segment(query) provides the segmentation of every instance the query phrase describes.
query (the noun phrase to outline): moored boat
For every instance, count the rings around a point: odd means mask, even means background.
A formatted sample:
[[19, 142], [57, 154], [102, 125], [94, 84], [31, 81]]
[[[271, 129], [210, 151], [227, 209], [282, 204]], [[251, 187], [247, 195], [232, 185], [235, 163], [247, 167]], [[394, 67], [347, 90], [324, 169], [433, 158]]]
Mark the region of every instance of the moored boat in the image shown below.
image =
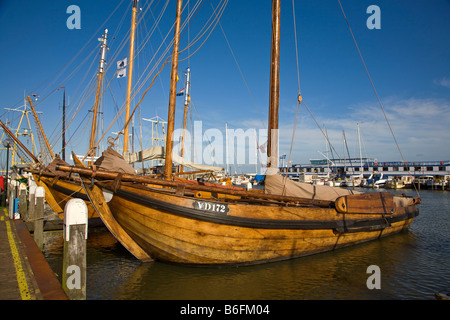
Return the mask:
[[[95, 209], [113, 233], [125, 247], [139, 259], [146, 261], [150, 258], [169, 262], [200, 265], [227, 265], [256, 264], [289, 259], [331, 250], [375, 239], [399, 232], [408, 227], [419, 212], [417, 206], [419, 199], [383, 193], [360, 194], [349, 190], [292, 181], [278, 173], [277, 161], [279, 89], [279, 78], [280, 0], [272, 0], [272, 30], [271, 77], [269, 112], [268, 169], [265, 178], [265, 190], [237, 190], [231, 187], [206, 185], [192, 181], [188, 183], [174, 178], [172, 171], [173, 130], [174, 126], [178, 43], [182, 2], [178, 0], [172, 63], [164, 179], [158, 179], [125, 173], [73, 166], [57, 165], [56, 170], [79, 174], [84, 189]], [[298, 104], [303, 100], [299, 94]]]
[[[308, 200], [304, 198], [261, 193], [253, 191], [238, 191], [225, 188], [187, 184], [124, 174], [120, 176], [114, 173], [98, 171], [94, 174], [97, 178], [96, 186], [106, 190], [113, 195], [109, 202], [102, 198], [100, 202], [109, 207], [116, 221], [152, 258], [171, 262], [193, 264], [252, 264], [289, 259], [334, 249], [383, 237], [406, 229], [418, 213], [417, 199], [392, 195], [388, 193], [358, 194], [337, 197], [335, 201], [323, 200]], [[59, 170], [70, 171], [88, 177], [94, 173], [91, 169], [59, 166]], [[276, 175], [272, 178], [280, 182], [286, 178]]]

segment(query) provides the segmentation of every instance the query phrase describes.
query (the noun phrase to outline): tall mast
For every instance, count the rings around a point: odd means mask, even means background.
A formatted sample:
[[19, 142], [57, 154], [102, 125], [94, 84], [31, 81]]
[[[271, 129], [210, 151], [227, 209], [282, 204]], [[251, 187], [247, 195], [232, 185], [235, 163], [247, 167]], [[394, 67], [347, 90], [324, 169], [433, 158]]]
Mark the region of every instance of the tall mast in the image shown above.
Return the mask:
[[[30, 107], [36, 120], [36, 124], [37, 123], [45, 142], [49, 152], [52, 159], [54, 158], [54, 153], [53, 155], [52, 149], [47, 139], [42, 127], [41, 123], [39, 119], [36, 111], [34, 107], [31, 99], [30, 96], [27, 96], [27, 99], [30, 105]], [[41, 150], [42, 154], [44, 152], [44, 150]], [[44, 157], [44, 154], [41, 156]]]
[[184, 106], [184, 110], [183, 129], [182, 139], [181, 150], [181, 157], [183, 157], [184, 153], [185, 140], [186, 122], [187, 118], [187, 114], [190, 101], [190, 68], [187, 68], [186, 79], [186, 85], [184, 95], [185, 93]]
[[169, 99], [168, 122], [168, 126], [166, 140], [165, 160], [164, 175], [165, 179], [172, 179], [172, 160], [173, 140], [174, 123], [175, 115], [176, 93], [177, 72], [178, 66], [179, 37], [180, 29], [180, 25], [182, 5], [182, 0], [177, 0], [177, 6], [175, 27], [174, 38], [174, 42], [172, 60], [171, 76], [170, 95]]
[[63, 111], [62, 128], [62, 160], [66, 161], [65, 160], [65, 144], [66, 146], [65, 139], [65, 103], [65, 89], [64, 87], [63, 98]]
[[225, 123], [226, 127], [226, 132], [225, 130], [226, 136], [225, 138], [226, 142], [226, 151], [225, 162], [226, 164], [225, 171], [227, 175], [229, 174], [228, 167], [228, 127], [227, 122]]
[[101, 88], [105, 70], [106, 60], [107, 38], [108, 30], [105, 28], [105, 32], [101, 39], [98, 40], [102, 41], [101, 50], [101, 56], [99, 70], [98, 74], [97, 89], [96, 98], [94, 106], [93, 114], [93, 118], [91, 131], [90, 146], [89, 152], [91, 156], [95, 156], [96, 152], [94, 148], [94, 141], [96, 133], [96, 127], [98, 108], [100, 97]]
[[127, 90], [126, 109], [125, 120], [124, 137], [124, 141], [123, 152], [124, 154], [128, 152], [129, 128], [130, 123], [129, 119], [130, 115], [131, 93], [132, 87], [132, 81], [134, 58], [135, 37], [136, 23], [136, 16], [138, 11], [137, 4], [138, 0], [133, 0], [132, 16], [131, 27], [130, 46], [129, 55], [129, 66], [128, 75]]
[[270, 85], [269, 109], [268, 134], [268, 146], [267, 151], [268, 163], [268, 167], [273, 168], [278, 168], [278, 127], [279, 95], [279, 75], [280, 53], [280, 4], [281, 0], [272, 0], [272, 31], [271, 54]]
[[360, 132], [359, 123], [357, 123], [357, 129], [359, 144], [360, 158], [360, 162], [361, 174], [363, 174], [363, 165], [362, 158], [361, 145]]

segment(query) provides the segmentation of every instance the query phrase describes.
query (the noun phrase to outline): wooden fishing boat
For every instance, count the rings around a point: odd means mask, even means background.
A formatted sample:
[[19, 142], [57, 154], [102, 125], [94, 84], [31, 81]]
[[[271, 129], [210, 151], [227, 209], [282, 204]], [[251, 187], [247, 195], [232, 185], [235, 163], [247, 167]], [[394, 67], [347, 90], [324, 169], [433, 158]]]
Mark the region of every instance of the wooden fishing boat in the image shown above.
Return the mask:
[[[403, 230], [408, 227], [418, 212], [416, 199], [393, 195], [389, 193], [372, 193], [338, 197], [336, 201], [310, 200], [286, 196], [269, 195], [253, 191], [239, 191], [226, 188], [187, 184], [181, 184], [177, 182], [102, 171], [63, 166], [59, 166], [58, 170], [69, 171], [88, 177], [95, 174], [97, 187], [107, 191], [113, 197], [108, 200], [97, 194], [97, 202], [102, 206], [108, 206], [116, 221], [139, 246], [155, 259], [179, 263], [196, 264], [251, 264], [288, 259], [335, 249], [362, 242], [380, 238]], [[92, 192], [86, 184], [88, 194]]]
[[265, 181], [265, 190], [238, 190], [224, 186], [204, 185], [197, 182], [175, 180], [172, 173], [172, 157], [179, 33], [182, 1], [178, 0], [172, 63], [164, 180], [132, 174], [101, 170], [95, 167], [87, 168], [78, 162], [75, 166], [57, 165], [55, 170], [79, 175], [81, 184], [98, 214], [116, 237], [130, 252], [143, 261], [154, 259], [177, 263], [200, 265], [237, 265], [257, 264], [294, 258], [331, 250], [384, 237], [401, 231], [408, 227], [419, 212], [417, 206], [421, 199], [394, 195], [385, 192], [354, 195], [352, 191], [325, 186], [315, 186], [295, 182], [277, 174], [277, 147], [279, 76], [280, 0], [272, 0], [272, 26], [271, 81], [269, 109], [269, 133], [268, 147], [269, 167]]

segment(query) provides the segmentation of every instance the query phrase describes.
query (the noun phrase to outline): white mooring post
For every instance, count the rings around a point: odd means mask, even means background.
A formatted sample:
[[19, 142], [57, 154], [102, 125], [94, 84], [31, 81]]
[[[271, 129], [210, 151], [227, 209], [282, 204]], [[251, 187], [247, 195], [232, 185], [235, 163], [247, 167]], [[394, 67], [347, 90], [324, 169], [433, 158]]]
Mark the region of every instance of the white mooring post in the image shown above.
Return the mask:
[[17, 181], [15, 180], [9, 180], [8, 191], [9, 195], [7, 195], [9, 200], [9, 218], [12, 220], [16, 218], [14, 216], [15, 210], [14, 206], [15, 208], [16, 189], [16, 185]]
[[87, 207], [84, 201], [80, 199], [70, 199], [66, 205], [64, 211], [64, 231], [63, 276], [62, 282], [63, 288], [70, 300], [86, 300], [86, 245], [88, 226], [88, 212]]
[[37, 186], [35, 185], [30, 185], [29, 190], [28, 209], [28, 213], [26, 217], [25, 216], [25, 221], [33, 221], [35, 218], [35, 210], [36, 204], [35, 195]]
[[27, 186], [25, 183], [21, 183], [19, 187], [19, 213], [20, 217], [18, 218], [25, 220], [26, 218], [27, 213], [28, 209], [27, 192]]
[[43, 235], [44, 213], [45, 190], [44, 187], [36, 187], [35, 193], [35, 197], [34, 220], [34, 239], [41, 251], [43, 248]]

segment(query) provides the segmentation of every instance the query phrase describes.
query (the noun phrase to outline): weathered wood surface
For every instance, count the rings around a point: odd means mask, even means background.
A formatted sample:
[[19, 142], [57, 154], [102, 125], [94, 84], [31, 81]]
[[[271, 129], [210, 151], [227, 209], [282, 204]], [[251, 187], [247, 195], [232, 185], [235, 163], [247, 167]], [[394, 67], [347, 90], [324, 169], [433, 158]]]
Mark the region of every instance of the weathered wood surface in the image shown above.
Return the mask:
[[[392, 196], [385, 195], [345, 198], [345, 208], [348, 212], [338, 212], [334, 206], [334, 202], [313, 201], [299, 198], [269, 195], [253, 192], [149, 178], [82, 168], [61, 166], [60, 169], [69, 170], [89, 177], [94, 175], [96, 180], [92, 190], [88, 185], [92, 180], [84, 178], [87, 194], [93, 193], [91, 199], [113, 234], [127, 247], [127, 241], [131, 240], [153, 258], [177, 263], [198, 264], [251, 264], [288, 259], [336, 249], [342, 247], [379, 238], [400, 231], [409, 226], [416, 212], [415, 206], [393, 213], [389, 210], [393, 207]], [[221, 205], [226, 204], [226, 212], [208, 213], [198, 207], [198, 201], [205, 201], [208, 196], [213, 197], [208, 201]], [[101, 191], [106, 188], [114, 194], [112, 198], [107, 204]], [[399, 218], [388, 223], [384, 216], [389, 212], [389, 217]], [[357, 209], [366, 207], [369, 202], [370, 216], [366, 211]], [[130, 239], [120, 240], [121, 235]], [[285, 201], [283, 205], [275, 201]], [[351, 215], [345, 214], [354, 211]]]
[[86, 194], [80, 183], [73, 182], [60, 179], [56, 180], [45, 176], [40, 176], [38, 186], [43, 186], [46, 190], [46, 200], [54, 212], [58, 214], [59, 218], [64, 219], [64, 211], [63, 209], [69, 200], [75, 198], [84, 198], [86, 204], [88, 208], [88, 218], [94, 218], [98, 217], [96, 212], [87, 198]]
[[401, 230], [409, 225], [412, 219], [394, 223], [389, 227], [379, 230], [349, 233], [336, 233], [333, 229], [314, 230], [268, 229], [240, 227], [195, 220], [158, 210], [134, 203], [115, 195], [110, 203], [111, 209], [119, 223], [155, 258], [172, 262], [194, 264], [249, 264], [288, 259], [330, 250], [357, 243], [372, 240]]
[[112, 214], [109, 208], [108, 204], [105, 200], [102, 190], [98, 186], [94, 185], [91, 190], [91, 187], [85, 184], [84, 185], [85, 190], [89, 198], [95, 209], [105, 225], [121, 244], [131, 253], [138, 259], [144, 262], [149, 262], [153, 261], [150, 255], [141, 248], [128, 234], [116, 220]]
[[394, 212], [394, 207], [393, 194], [386, 192], [378, 192], [374, 193], [370, 193], [354, 195], [349, 195], [340, 197], [336, 200], [335, 205], [337, 211], [343, 213], [352, 213], [375, 214], [390, 214]]
[[[379, 238], [400, 231], [409, 226], [413, 219], [407, 219], [387, 225], [383, 224], [380, 228], [358, 232], [346, 232], [342, 233], [332, 229], [316, 229], [312, 230], [252, 228], [202, 221], [172, 213], [167, 210], [163, 210], [131, 201], [125, 197], [115, 194], [109, 204], [114, 217], [127, 232], [147, 251], [155, 258], [172, 262], [194, 264], [250, 264], [287, 259], [326, 251]], [[260, 205], [232, 204], [228, 215], [261, 219], [268, 218], [272, 213], [276, 219], [285, 215], [292, 220], [302, 221], [310, 219], [344, 221], [346, 215], [340, 214], [331, 208], [308, 208], [269, 206], [262, 210]], [[184, 197], [134, 188], [130, 185], [122, 184], [121, 189], [136, 193], [175, 205], [190, 207], [193, 200]], [[382, 214], [368, 216], [364, 214], [350, 216], [357, 219], [382, 219]], [[348, 219], [349, 225], [352, 219]]]
[[64, 206], [61, 206], [55, 198], [53, 194], [47, 185], [46, 180], [49, 184], [50, 183], [48, 178], [44, 177], [39, 177], [39, 175], [34, 173], [33, 174], [33, 178], [37, 185], [38, 186], [43, 187], [45, 190], [46, 201], [55, 213], [56, 213], [63, 219], [64, 210]]

